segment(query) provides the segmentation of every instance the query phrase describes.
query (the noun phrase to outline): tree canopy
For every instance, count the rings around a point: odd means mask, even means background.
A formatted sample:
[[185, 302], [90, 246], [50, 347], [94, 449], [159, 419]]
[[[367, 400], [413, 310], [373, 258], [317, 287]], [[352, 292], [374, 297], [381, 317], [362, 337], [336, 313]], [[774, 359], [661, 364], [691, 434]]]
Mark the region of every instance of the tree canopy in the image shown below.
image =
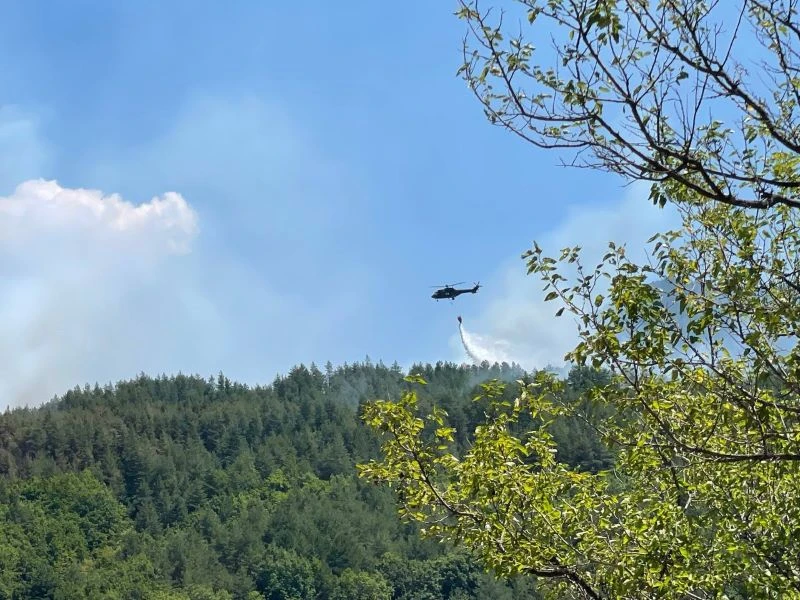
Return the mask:
[[613, 171], [630, 180], [653, 181], [653, 199], [661, 203], [683, 189], [696, 196], [744, 207], [800, 206], [796, 170], [800, 141], [800, 97], [798, 82], [800, 29], [795, 0], [688, 1], [684, 0], [516, 0], [507, 9], [485, 8], [480, 0], [459, 0], [459, 15], [468, 25], [461, 72], [493, 123], [503, 126], [538, 147], [574, 150], [567, 164]]
[[[631, 261], [623, 246], [610, 241], [605, 257], [587, 264], [579, 245], [550, 257], [536, 244], [523, 255], [529, 273], [545, 283], [545, 299], [557, 304], [553, 315], [574, 317], [579, 342], [564, 358], [577, 364], [609, 369], [611, 378], [594, 386], [587, 404], [565, 404], [559, 380], [542, 373], [510, 399], [502, 384], [485, 386], [481, 402], [486, 418], [469, 433], [473, 443], [466, 450], [451, 443], [460, 432], [441, 408], [421, 407], [413, 389], [396, 401], [373, 402], [364, 414], [369, 424], [384, 432], [382, 458], [360, 465], [362, 475], [397, 487], [404, 517], [423, 524], [428, 535], [465, 544], [500, 574], [528, 573], [551, 583], [554, 593], [590, 598], [800, 598], [800, 336], [800, 227], [798, 211], [798, 41], [796, 2], [746, 0], [736, 3], [630, 0], [525, 0], [514, 3], [525, 17], [522, 26], [497, 10], [462, 1], [459, 14], [469, 25], [462, 72], [491, 120], [538, 146], [573, 153], [568, 164], [609, 170], [632, 180], [652, 182], [651, 200], [677, 208], [682, 226], [651, 238], [644, 262]], [[615, 455], [612, 467], [589, 472], [559, 461], [553, 421], [568, 414], [591, 424]], [[545, 22], [551, 25], [528, 42], [522, 32]]]
[[[470, 552], [421, 540], [415, 527], [400, 522], [392, 493], [357, 479], [353, 464], [378, 456], [379, 440], [358, 418], [363, 400], [379, 394], [396, 395], [408, 387], [402, 369], [368, 362], [321, 369], [300, 365], [268, 386], [247, 387], [222, 376], [205, 379], [197, 376], [141, 377], [112, 386], [75, 388], [50, 404], [34, 409], [16, 409], [0, 415], [0, 597], [18, 600], [25, 598], [126, 598], [212, 600], [366, 598], [402, 600], [520, 599], [537, 597], [531, 578], [503, 581], [484, 573]], [[511, 381], [527, 374], [512, 365], [461, 366], [440, 363], [415, 365], [431, 382], [420, 398], [425, 406], [445, 401], [452, 417], [470, 429], [481, 420], [471, 400], [478, 382], [490, 377]], [[566, 418], [558, 424], [565, 461], [596, 470], [611, 463], [598, 437], [587, 434], [580, 423]], [[577, 380], [568, 386], [570, 397], [579, 398], [585, 382]]]

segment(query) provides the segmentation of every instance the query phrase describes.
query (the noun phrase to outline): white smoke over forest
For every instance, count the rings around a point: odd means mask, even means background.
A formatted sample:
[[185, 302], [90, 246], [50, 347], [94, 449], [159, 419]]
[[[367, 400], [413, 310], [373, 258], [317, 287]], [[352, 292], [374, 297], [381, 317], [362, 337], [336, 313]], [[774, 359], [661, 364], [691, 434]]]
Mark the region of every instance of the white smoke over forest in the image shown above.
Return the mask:
[[[559, 317], [554, 316], [563, 305], [558, 301], [546, 302], [542, 290], [543, 283], [537, 274], [527, 274], [527, 264], [517, 255], [499, 267], [495, 274], [481, 277], [487, 281], [479, 311], [470, 317], [471, 326], [480, 331], [486, 340], [502, 340], [508, 343], [508, 351], [520, 365], [529, 370], [553, 367], [557, 369], [570, 368], [563, 357], [579, 343], [580, 322], [568, 312]], [[628, 258], [639, 263], [647, 262], [648, 239], [656, 232], [681, 227], [681, 222], [676, 210], [669, 205], [663, 209], [655, 207], [648, 201], [649, 187], [644, 182], [628, 187], [624, 195], [616, 200], [599, 200], [592, 206], [577, 204], [564, 207], [562, 222], [554, 227], [532, 231], [532, 236], [548, 256], [558, 256], [562, 248], [581, 245], [581, 263], [590, 267], [599, 263], [608, 250], [608, 241], [614, 241], [618, 246], [625, 245]], [[576, 282], [575, 264], [559, 265], [559, 273], [571, 282]]]

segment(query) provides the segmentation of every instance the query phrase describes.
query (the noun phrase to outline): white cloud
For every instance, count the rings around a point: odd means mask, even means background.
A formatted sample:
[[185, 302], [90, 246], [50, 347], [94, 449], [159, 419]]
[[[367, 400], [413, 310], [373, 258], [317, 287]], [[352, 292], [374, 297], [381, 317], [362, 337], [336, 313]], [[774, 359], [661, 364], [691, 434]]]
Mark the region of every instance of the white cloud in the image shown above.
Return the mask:
[[[123, 190], [123, 196], [60, 186], [54, 182], [33, 179], [48, 171], [35, 119], [16, 119], [25, 125], [8, 137], [8, 152], [29, 156], [3, 181], [18, 183], [15, 172], [33, 173], [15, 192], [9, 182], [0, 195], [0, 237], [0, 407], [39, 404], [77, 385], [119, 381], [143, 372], [154, 375], [181, 371], [209, 376], [223, 370], [230, 378], [249, 383], [264, 383], [298, 363], [364, 357], [355, 336], [341, 336], [342, 323], [358, 323], [369, 303], [364, 265], [358, 260], [359, 245], [352, 243], [361, 230], [359, 181], [283, 112], [251, 99], [193, 99], [162, 134], [136, 146], [73, 158], [80, 170], [66, 174], [74, 181], [107, 191]], [[4, 140], [0, 114], [0, 148]]]
[[[173, 356], [152, 368], [169, 372], [179, 368], [224, 370], [228, 376], [246, 382], [266, 382], [300, 362], [358, 360], [367, 352], [354, 331], [365, 322], [364, 316], [374, 305], [370, 266], [363, 260], [370, 205], [358, 167], [346, 162], [336, 146], [328, 147], [306, 121], [294, 117], [291, 110], [254, 96], [231, 94], [198, 93], [190, 95], [164, 131], [142, 143], [103, 155], [88, 154], [80, 180], [105, 189], [125, 190], [126, 195], [149, 196], [154, 190], [177, 189], [187, 196], [200, 216], [203, 231], [194, 248], [189, 279], [195, 297], [201, 297], [221, 316], [217, 324], [224, 340], [199, 331], [190, 332], [178, 362]], [[341, 335], [345, 322], [348, 335]]]
[[[170, 259], [188, 253], [198, 230], [197, 215], [181, 196], [172, 192], [137, 205], [114, 195], [104, 195], [97, 190], [65, 189], [54, 181], [32, 180], [19, 185], [12, 195], [0, 198], [0, 406], [38, 404], [80, 382], [131, 375], [129, 369], [156, 341], [157, 337], [147, 338], [163, 327], [163, 312], [152, 311], [154, 301], [169, 305], [176, 301], [170, 293], [175, 288], [170, 275]], [[135, 359], [126, 365], [125, 358]]]
[[23, 246], [39, 240], [38, 249], [51, 254], [53, 244], [62, 244], [59, 248], [61, 255], [83, 254], [92, 244], [102, 244], [109, 250], [105, 253], [134, 250], [139, 255], [159, 255], [163, 253], [185, 253], [198, 228], [197, 218], [194, 212], [179, 194], [171, 192], [138, 205], [125, 201], [117, 194], [105, 195], [99, 190], [64, 189], [56, 181], [30, 180], [18, 186], [11, 196], [0, 199], [0, 242], [7, 253], [10, 246]]
[[[564, 356], [577, 342], [577, 326], [567, 313], [557, 319], [554, 315], [560, 306], [556, 301], [544, 302], [543, 282], [535, 275], [526, 275], [526, 263], [519, 258], [514, 258], [501, 267], [484, 288], [484, 302], [479, 313], [473, 316], [464, 315], [465, 326], [469, 331], [482, 336], [486, 343], [505, 344], [505, 354], [514, 361], [528, 369], [562, 365]], [[569, 207], [561, 224], [552, 230], [538, 233], [536, 239], [546, 255], [557, 257], [562, 248], [577, 245], [582, 247], [582, 264], [590, 269], [598, 263], [607, 250], [609, 241], [625, 244], [628, 256], [633, 260], [645, 259], [646, 241], [655, 233], [679, 225], [677, 213], [668, 206], [660, 210], [647, 199], [648, 189], [645, 184], [631, 186], [620, 201], [590, 208], [578, 205]], [[459, 360], [465, 355], [458, 338], [455, 334], [450, 342]]]

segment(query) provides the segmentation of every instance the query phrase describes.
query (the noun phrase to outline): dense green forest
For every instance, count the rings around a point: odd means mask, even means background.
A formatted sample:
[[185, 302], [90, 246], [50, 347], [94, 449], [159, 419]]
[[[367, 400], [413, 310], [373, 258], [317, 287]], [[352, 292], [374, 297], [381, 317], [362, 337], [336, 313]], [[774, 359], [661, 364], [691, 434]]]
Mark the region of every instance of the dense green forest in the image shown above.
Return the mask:
[[[197, 376], [141, 377], [112, 386], [77, 388], [39, 408], [7, 411], [0, 419], [0, 598], [133, 598], [246, 599], [263, 598], [396, 599], [537, 598], [534, 581], [524, 578], [502, 582], [483, 572], [465, 551], [422, 539], [416, 526], [401, 522], [392, 490], [358, 479], [355, 464], [378, 455], [381, 439], [358, 418], [362, 405], [375, 398], [396, 398], [409, 386], [400, 367], [366, 362], [334, 367], [299, 366], [267, 386], [247, 387], [222, 376], [206, 379]], [[428, 381], [422, 401], [445, 408], [458, 429], [460, 446], [470, 442], [466, 436], [484, 417], [485, 406], [475, 399], [484, 380], [506, 380], [509, 398], [517, 391], [514, 381], [531, 377], [515, 365], [460, 366], [442, 363], [411, 367]], [[587, 470], [598, 470], [612, 460], [585, 422], [564, 419], [555, 428], [560, 460]], [[564, 394], [576, 402], [588, 402], [581, 394], [605, 376], [583, 368], [570, 373]]]

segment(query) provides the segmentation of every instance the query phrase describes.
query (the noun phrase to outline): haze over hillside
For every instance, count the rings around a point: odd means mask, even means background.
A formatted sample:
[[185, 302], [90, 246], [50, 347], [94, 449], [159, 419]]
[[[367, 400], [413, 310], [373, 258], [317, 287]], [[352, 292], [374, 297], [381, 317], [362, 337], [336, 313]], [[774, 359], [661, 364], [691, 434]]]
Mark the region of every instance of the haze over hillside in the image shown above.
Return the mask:
[[[375, 397], [395, 397], [408, 386], [399, 367], [365, 363], [334, 367], [299, 366], [267, 386], [251, 388], [222, 376], [209, 380], [181, 375], [155, 378], [144, 376], [109, 387], [76, 388], [38, 410], [18, 409], [0, 416], [0, 595], [7, 598], [64, 597], [75, 599], [152, 597], [181, 599], [284, 598], [460, 599], [536, 598], [532, 582], [524, 577], [506, 585], [483, 573], [465, 551], [419, 540], [418, 528], [400, 523], [392, 491], [357, 480], [354, 463], [377, 456], [379, 438], [357, 418], [361, 403]], [[485, 405], [472, 399], [483, 380], [492, 377], [512, 381], [529, 375], [508, 365], [469, 367], [443, 363], [415, 366], [414, 371], [428, 378], [424, 401], [445, 406], [459, 429], [460, 444], [482, 415]], [[595, 470], [607, 465], [611, 456], [579, 421], [566, 419], [557, 430], [564, 461]], [[575, 398], [602, 375], [576, 371], [566, 397]]]
[[[528, 148], [490, 128], [456, 74], [463, 31], [450, 5], [407, 3], [401, 24], [390, 7], [377, 4], [352, 10], [324, 4], [311, 11], [294, 4], [221, 6], [145, 5], [89, 1], [76, 9], [37, 1], [13, 1], [0, 25], [0, 154], [0, 407], [40, 404], [76, 384], [112, 382], [145, 373], [227, 373], [238, 381], [260, 384], [300, 363], [353, 362], [367, 356], [408, 366], [416, 361], [466, 361], [454, 318], [461, 313], [471, 333], [504, 342], [508, 357], [529, 369], [559, 364], [575, 335], [572, 322], [553, 319], [519, 256], [535, 238], [555, 251], [580, 239], [592, 256], [602, 254], [606, 240], [629, 241], [633, 250], [672, 216], [648, 208], [646, 186], [623, 188], [614, 178], [586, 172], [575, 178], [558, 166], [558, 157], [531, 159]], [[484, 284], [477, 295], [437, 304], [430, 299], [430, 286], [461, 280]], [[518, 172], [524, 177], [491, 175]]]

